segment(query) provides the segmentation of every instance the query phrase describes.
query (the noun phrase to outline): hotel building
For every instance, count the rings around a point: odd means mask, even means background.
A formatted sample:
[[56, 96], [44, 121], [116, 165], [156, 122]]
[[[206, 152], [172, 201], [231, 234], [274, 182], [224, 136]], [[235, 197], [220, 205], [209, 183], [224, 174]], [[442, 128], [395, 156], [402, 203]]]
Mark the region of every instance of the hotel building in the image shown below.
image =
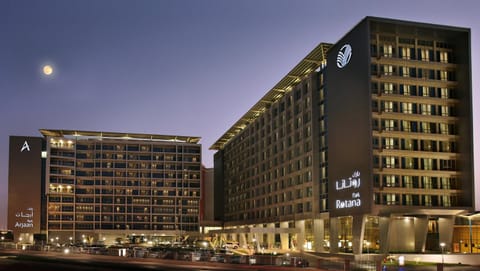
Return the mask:
[[[216, 232], [243, 245], [252, 244], [257, 247], [304, 250], [329, 253], [348, 252], [359, 254], [366, 251], [389, 252], [395, 251], [410, 252], [439, 251], [442, 242], [450, 249], [463, 242], [453, 237], [454, 223], [474, 210], [473, 140], [470, 38], [470, 29], [371, 17], [366, 17], [335, 44], [322, 43], [311, 52], [269, 91], [210, 147], [215, 150], [215, 188], [223, 191], [225, 210], [216, 215], [224, 220], [224, 229]], [[472, 246], [472, 235], [468, 241]]]
[[13, 230], [17, 241], [32, 242], [35, 234], [36, 241], [42, 238], [51, 243], [63, 243], [74, 242], [111, 244], [121, 242], [158, 242], [175, 241], [178, 237], [199, 234], [200, 199], [201, 195], [201, 146], [198, 137], [61, 130], [39, 130], [44, 137], [10, 137], [9, 199], [9, 229]]

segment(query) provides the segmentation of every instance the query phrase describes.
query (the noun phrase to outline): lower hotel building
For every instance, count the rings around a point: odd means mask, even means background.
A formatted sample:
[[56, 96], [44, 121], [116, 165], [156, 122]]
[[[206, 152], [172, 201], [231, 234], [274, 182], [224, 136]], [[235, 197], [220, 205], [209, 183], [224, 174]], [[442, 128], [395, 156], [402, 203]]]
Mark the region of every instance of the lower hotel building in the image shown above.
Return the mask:
[[50, 243], [82, 243], [86, 244], [145, 243], [155, 244], [163, 242], [173, 242], [185, 237], [199, 234], [199, 218], [201, 214], [201, 146], [197, 137], [64, 130], [40, 130], [43, 137], [10, 136], [9, 196], [8, 228], [13, 231], [16, 241], [30, 243], [42, 241]]
[[439, 252], [443, 245], [451, 252], [478, 252], [477, 246], [480, 241], [474, 218], [475, 198], [474, 188], [470, 29], [371, 17], [366, 17], [335, 44], [322, 43], [302, 60], [210, 147], [215, 150], [214, 173], [216, 194], [225, 196], [217, 199], [224, 210], [215, 214], [224, 221], [224, 229], [216, 232], [243, 245], [252, 245], [257, 248], [357, 254], [372, 252]]

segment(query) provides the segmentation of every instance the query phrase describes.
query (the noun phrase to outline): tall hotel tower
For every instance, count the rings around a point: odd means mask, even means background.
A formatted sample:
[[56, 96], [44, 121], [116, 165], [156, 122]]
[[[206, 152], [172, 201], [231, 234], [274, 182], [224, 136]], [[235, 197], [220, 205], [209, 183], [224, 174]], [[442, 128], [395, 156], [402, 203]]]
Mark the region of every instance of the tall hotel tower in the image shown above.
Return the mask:
[[470, 41], [470, 29], [367, 17], [335, 44], [320, 44], [269, 91], [210, 148], [217, 150], [215, 157], [215, 184], [225, 197], [219, 200], [225, 205], [224, 213], [216, 212], [225, 222], [225, 228], [220, 233], [243, 244], [334, 253], [347, 252], [358, 254], [368, 250], [381, 252], [396, 251], [415, 252], [438, 251], [440, 242], [452, 247], [454, 218], [474, 210], [473, 140]]
[[70, 242], [111, 244], [122, 241], [139, 243], [145, 241], [156, 242], [175, 241], [177, 237], [199, 234], [201, 166], [201, 146], [198, 142], [200, 138], [196, 137], [62, 130], [39, 130], [44, 137], [10, 137], [9, 197], [9, 229], [13, 230], [17, 242], [27, 242], [38, 241], [43, 235], [47, 242], [64, 244]]

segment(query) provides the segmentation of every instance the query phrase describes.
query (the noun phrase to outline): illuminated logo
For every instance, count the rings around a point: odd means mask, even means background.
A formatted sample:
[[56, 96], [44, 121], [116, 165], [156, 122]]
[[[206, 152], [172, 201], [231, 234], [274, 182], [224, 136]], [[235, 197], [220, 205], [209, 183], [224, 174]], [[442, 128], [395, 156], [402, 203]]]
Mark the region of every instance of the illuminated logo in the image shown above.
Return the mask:
[[360, 172], [358, 171], [354, 171], [351, 177], [349, 177], [346, 179], [337, 180], [336, 183], [336, 189], [337, 191], [340, 190], [351, 188], [357, 189], [360, 188], [361, 182], [360, 176]]
[[352, 208], [361, 206], [361, 196], [358, 190], [361, 186], [361, 175], [360, 171], [356, 170], [352, 173], [352, 176], [344, 179], [338, 180], [335, 183], [335, 187], [337, 191], [346, 190], [355, 190], [351, 194], [351, 199], [337, 199], [335, 202], [335, 209], [341, 209]]
[[27, 141], [25, 141], [21, 149], [21, 152], [26, 151], [24, 150], [30, 151], [30, 148]]
[[33, 214], [33, 208], [29, 207], [31, 208], [27, 208], [25, 212], [21, 211], [22, 212], [17, 212], [15, 215], [19, 221], [15, 221], [15, 228], [22, 228], [20, 229], [29, 228], [34, 228], [33, 221], [34, 212]]
[[350, 45], [348, 44], [346, 44], [342, 46], [338, 53], [337, 58], [337, 67], [340, 68], [344, 68], [349, 62], [351, 58], [352, 54], [352, 49]]

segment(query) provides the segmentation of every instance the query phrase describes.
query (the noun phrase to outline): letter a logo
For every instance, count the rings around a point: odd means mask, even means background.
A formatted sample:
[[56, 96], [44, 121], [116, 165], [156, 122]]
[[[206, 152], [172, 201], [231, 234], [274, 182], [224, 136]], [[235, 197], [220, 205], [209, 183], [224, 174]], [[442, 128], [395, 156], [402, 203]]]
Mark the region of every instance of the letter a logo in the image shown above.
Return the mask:
[[27, 141], [25, 141], [21, 149], [21, 153], [22, 152], [25, 150], [30, 151], [30, 148]]

